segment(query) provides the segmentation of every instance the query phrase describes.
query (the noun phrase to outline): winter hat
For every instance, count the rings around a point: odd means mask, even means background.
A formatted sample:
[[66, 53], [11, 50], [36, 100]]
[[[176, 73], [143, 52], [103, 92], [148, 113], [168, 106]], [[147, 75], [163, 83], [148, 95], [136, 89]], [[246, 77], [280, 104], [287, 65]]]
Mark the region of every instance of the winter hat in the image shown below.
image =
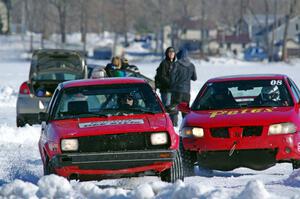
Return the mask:
[[176, 55], [178, 60], [179, 59], [186, 59], [188, 57], [188, 53], [186, 49], [185, 48], [181, 48], [183, 49], [180, 49], [178, 53]]

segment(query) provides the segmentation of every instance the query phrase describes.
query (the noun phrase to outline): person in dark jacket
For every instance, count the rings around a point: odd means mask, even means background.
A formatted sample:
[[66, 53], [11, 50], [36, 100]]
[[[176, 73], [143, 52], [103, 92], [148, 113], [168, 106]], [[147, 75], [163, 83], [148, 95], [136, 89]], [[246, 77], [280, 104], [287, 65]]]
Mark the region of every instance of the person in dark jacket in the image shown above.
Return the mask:
[[172, 65], [175, 61], [176, 57], [175, 50], [173, 47], [168, 47], [165, 52], [165, 59], [161, 62], [159, 66], [156, 70], [155, 81], [155, 87], [159, 89], [161, 97], [162, 102], [165, 107], [169, 105], [170, 105], [171, 101], [170, 82], [170, 73], [172, 66]]
[[[170, 73], [170, 89], [172, 94], [171, 95], [171, 103], [170, 107], [176, 107], [179, 103], [183, 102], [187, 102], [189, 105], [190, 99], [191, 80], [196, 81], [197, 77], [195, 68], [194, 64], [190, 62], [187, 51], [185, 49], [181, 49], [177, 54], [177, 60], [173, 65], [173, 67]], [[173, 111], [170, 115], [172, 121], [174, 126], [177, 126], [178, 120], [178, 112], [176, 109], [174, 113]], [[184, 118], [184, 116], [186, 115], [182, 114]]]

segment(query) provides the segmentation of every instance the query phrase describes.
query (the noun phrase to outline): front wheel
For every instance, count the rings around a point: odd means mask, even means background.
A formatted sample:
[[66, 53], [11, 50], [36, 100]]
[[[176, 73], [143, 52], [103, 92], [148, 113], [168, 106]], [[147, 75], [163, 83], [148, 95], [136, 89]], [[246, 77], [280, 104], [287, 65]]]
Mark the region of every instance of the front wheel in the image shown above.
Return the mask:
[[181, 139], [180, 142], [180, 147], [179, 145], [181, 156], [182, 156], [183, 172], [185, 177], [193, 176], [195, 175], [194, 168], [195, 163], [197, 159], [196, 156], [196, 152], [185, 150]]
[[49, 161], [49, 160], [47, 157], [45, 164], [43, 166], [44, 171], [44, 175], [56, 174], [55, 173], [54, 168], [53, 167]]
[[182, 166], [182, 162], [180, 154], [180, 151], [176, 151], [176, 156], [173, 162], [173, 164], [170, 168], [166, 170], [161, 173], [161, 180], [164, 181], [173, 183], [177, 180], [184, 180], [183, 170]]
[[293, 160], [292, 162], [293, 170], [298, 169], [300, 168], [300, 160]]

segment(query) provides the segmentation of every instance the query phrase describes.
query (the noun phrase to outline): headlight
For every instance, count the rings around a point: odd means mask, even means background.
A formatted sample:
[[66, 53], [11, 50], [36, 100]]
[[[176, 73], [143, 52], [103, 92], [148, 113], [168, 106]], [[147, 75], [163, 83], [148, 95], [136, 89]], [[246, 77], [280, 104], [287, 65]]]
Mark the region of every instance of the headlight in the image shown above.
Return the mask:
[[164, 132], [160, 132], [158, 133], [152, 133], [150, 138], [152, 146], [153, 145], [162, 145], [167, 143], [168, 142], [168, 138], [166, 133]]
[[274, 124], [269, 126], [268, 136], [269, 135], [273, 135], [284, 134], [295, 133], [296, 131], [296, 126], [292, 123], [281, 123], [279, 124]]
[[193, 127], [186, 127], [182, 129], [181, 136], [184, 137], [193, 137], [191, 136], [198, 137], [202, 137], [204, 136], [204, 132], [203, 128]]
[[78, 140], [76, 139], [62, 139], [61, 142], [61, 147], [62, 151], [77, 151], [78, 149], [79, 143], [78, 145]]

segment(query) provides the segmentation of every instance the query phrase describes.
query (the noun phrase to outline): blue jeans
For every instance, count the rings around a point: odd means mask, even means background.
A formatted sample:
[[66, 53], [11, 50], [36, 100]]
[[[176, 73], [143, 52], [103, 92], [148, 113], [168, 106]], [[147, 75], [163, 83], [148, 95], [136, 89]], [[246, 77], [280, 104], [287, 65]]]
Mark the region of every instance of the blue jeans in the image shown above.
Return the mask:
[[171, 92], [160, 92], [161, 98], [161, 100], [164, 106], [165, 107], [171, 104]]

